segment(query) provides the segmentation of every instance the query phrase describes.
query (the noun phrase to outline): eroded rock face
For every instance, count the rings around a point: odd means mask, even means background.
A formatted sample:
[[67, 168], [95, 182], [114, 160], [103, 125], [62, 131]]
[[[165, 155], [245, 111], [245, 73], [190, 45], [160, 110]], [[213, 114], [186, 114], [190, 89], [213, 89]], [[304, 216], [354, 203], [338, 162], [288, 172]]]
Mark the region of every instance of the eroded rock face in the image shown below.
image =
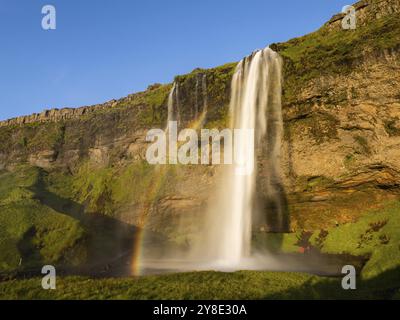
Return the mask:
[[51, 168], [52, 164], [55, 160], [56, 156], [56, 154], [54, 150], [44, 150], [37, 153], [33, 154], [29, 156], [28, 160], [31, 165], [43, 168]]
[[297, 102], [284, 105], [285, 139], [282, 150], [283, 160], [284, 183], [290, 199], [293, 227], [332, 226], [334, 222], [348, 222], [356, 219], [359, 214], [369, 208], [373, 208], [386, 201], [398, 197], [398, 187], [400, 179], [399, 145], [400, 139], [398, 128], [400, 124], [400, 48], [384, 51], [379, 55], [365, 56], [361, 62], [348, 73], [344, 75], [323, 75], [308, 82], [299, 92]]
[[[374, 19], [378, 19], [382, 17], [400, 12], [400, 1], [396, 0], [387, 1], [373, 0], [364, 0], [356, 2], [353, 6], [356, 10], [357, 25], [364, 26]], [[325, 25], [331, 30], [339, 30], [342, 26], [341, 22], [345, 15], [344, 13], [339, 13], [331, 18]]]
[[20, 125], [41, 122], [60, 121], [77, 118], [90, 113], [111, 107], [115, 104], [116, 100], [113, 100], [104, 104], [85, 107], [75, 108], [71, 108], [55, 109], [45, 110], [40, 113], [36, 113], [31, 115], [18, 117], [3, 121], [0, 121], [0, 126]]
[[0, 170], [3, 170], [5, 167], [5, 163], [4, 163], [6, 156], [3, 152], [0, 152]]
[[[363, 51], [353, 54], [350, 62], [345, 55], [353, 49], [345, 47], [341, 53], [324, 43], [321, 36], [319, 53], [321, 61], [329, 60], [334, 54], [338, 55], [328, 70], [315, 71], [314, 61], [296, 60], [297, 51], [306, 39], [295, 39], [287, 43], [272, 46], [285, 58], [283, 104], [284, 138], [282, 149], [282, 190], [292, 230], [325, 228], [335, 224], [354, 220], [367, 209], [379, 207], [383, 202], [398, 197], [400, 177], [400, 53], [399, 42], [388, 43], [381, 47], [359, 44]], [[147, 91], [109, 102], [99, 106], [45, 111], [40, 114], [0, 122], [0, 168], [12, 168], [21, 163], [28, 163], [51, 170], [66, 169], [75, 174], [83, 162], [90, 162], [96, 167], [123, 167], [129, 164], [143, 161], [149, 143], [145, 141], [146, 132], [153, 128], [164, 128], [167, 120], [167, 98], [172, 85], [150, 86]], [[165, 181], [151, 180], [147, 189], [138, 191], [140, 201], [133, 204], [125, 204], [114, 213], [120, 219], [139, 226], [145, 225], [153, 230], [171, 234], [174, 225], [187, 224], [188, 233], [194, 232], [197, 217], [203, 215], [218, 180], [219, 168], [212, 166], [173, 166], [168, 169], [154, 169], [156, 177], [170, 177]], [[193, 73], [174, 79], [179, 85], [181, 127], [188, 127], [194, 123], [205, 98], [198, 86], [205, 76], [207, 87], [207, 114], [204, 126], [221, 128], [227, 125], [231, 78], [235, 63], [209, 70], [196, 69]], [[395, 19], [399, 11], [399, 0], [363, 1], [356, 5], [359, 25], [368, 34], [368, 23], [373, 19], [388, 17]], [[265, 190], [264, 157], [259, 157], [259, 209], [269, 213], [262, 203]], [[340, 31], [340, 15], [333, 18], [318, 32], [331, 34]], [[379, 24], [371, 32], [381, 31]], [[397, 27], [397, 36], [400, 42], [400, 31]], [[382, 41], [378, 33], [376, 41]]]

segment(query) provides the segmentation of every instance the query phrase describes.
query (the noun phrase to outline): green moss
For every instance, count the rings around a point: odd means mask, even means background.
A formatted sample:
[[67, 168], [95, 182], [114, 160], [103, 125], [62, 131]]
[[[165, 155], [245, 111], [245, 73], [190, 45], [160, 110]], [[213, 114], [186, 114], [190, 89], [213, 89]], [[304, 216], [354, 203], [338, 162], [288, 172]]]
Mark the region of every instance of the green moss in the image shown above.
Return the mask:
[[208, 109], [208, 112], [205, 126], [209, 128], [216, 128], [220, 129], [229, 127], [229, 108], [230, 92], [231, 80], [235, 70], [237, 63], [230, 63], [217, 68], [215, 68], [210, 70], [207, 76], [208, 90], [208, 99], [212, 102], [213, 108]]
[[15, 129], [13, 126], [3, 126], [5, 127], [0, 127], [0, 151], [2, 151], [4, 152], [8, 150], [12, 147], [12, 136]]
[[77, 173], [74, 177], [73, 186], [78, 202], [86, 204], [86, 208], [89, 212], [93, 212], [109, 214], [112, 213], [111, 193], [110, 186], [113, 174], [113, 168], [98, 168], [94, 167], [88, 162], [82, 164]]
[[[175, 82], [179, 84], [181, 105], [186, 106], [188, 110], [181, 110], [182, 114], [187, 114], [191, 108], [195, 106], [197, 102], [196, 91], [194, 89], [198, 83], [200, 75], [202, 80], [205, 79], [207, 86], [207, 101], [208, 107], [205, 122], [205, 126], [208, 128], [225, 128], [229, 125], [228, 121], [230, 90], [231, 80], [237, 63], [229, 63], [219, 67], [208, 69], [195, 69], [192, 73], [185, 75], [175, 77]], [[193, 117], [192, 113], [187, 116]]]
[[328, 177], [322, 176], [299, 176], [297, 179], [296, 185], [297, 185], [299, 189], [303, 192], [312, 192], [321, 190], [326, 188], [334, 184], [335, 182], [334, 180]]
[[146, 161], [137, 161], [121, 167], [97, 167], [87, 162], [81, 165], [76, 175], [72, 176], [72, 186], [74, 197], [79, 203], [84, 203], [87, 211], [92, 212], [101, 213], [112, 216], [120, 209], [133, 204], [149, 205], [156, 201], [165, 191], [167, 181], [173, 175], [173, 171], [171, 167], [159, 167], [148, 164]]
[[315, 32], [299, 38], [293, 39], [285, 43], [275, 44], [272, 47], [282, 55], [285, 61], [285, 79], [286, 83], [284, 97], [287, 102], [290, 103], [296, 100], [299, 90], [309, 81], [322, 75], [332, 75], [337, 74], [346, 75], [352, 71], [352, 66], [363, 60], [363, 55], [372, 54], [376, 52], [382, 52], [382, 50], [396, 48], [400, 42], [400, 19], [398, 15], [393, 15], [373, 20], [365, 26], [358, 27], [353, 31], [339, 29], [335, 31], [329, 31], [326, 26]]
[[288, 272], [244, 271], [229, 273], [207, 271], [209, 272], [196, 272], [146, 276], [135, 278], [120, 278], [94, 279], [83, 277], [57, 277], [57, 290], [42, 290], [39, 278], [23, 280], [12, 280], [0, 282], [0, 299], [55, 299], [78, 300], [104, 299], [169, 300], [191, 299], [196, 300], [273, 299], [379, 299], [398, 298], [399, 287], [394, 284], [388, 286], [378, 282], [365, 281], [359, 278], [357, 282], [357, 290], [343, 290], [341, 283], [341, 278], [323, 277], [300, 273]]
[[253, 244], [255, 249], [265, 250], [266, 249], [272, 252], [280, 252], [291, 253], [298, 252], [299, 248], [297, 244], [298, 240], [298, 234], [294, 233], [287, 233], [283, 234], [277, 233], [272, 233], [258, 232], [253, 235]]
[[298, 129], [300, 127], [302, 131], [304, 131], [319, 144], [321, 144], [330, 140], [337, 138], [338, 134], [337, 129], [339, 120], [332, 115], [326, 112], [319, 112], [312, 116], [303, 118], [298, 120], [295, 125]]
[[[118, 100], [113, 108], [103, 110], [100, 112], [118, 112], [129, 107], [135, 108], [137, 115], [137, 125], [144, 126], [158, 125], [166, 119], [167, 111], [166, 107], [168, 95], [172, 86], [171, 84], [162, 85], [158, 84], [157, 85], [149, 86], [148, 90], [134, 94], [122, 99]], [[91, 114], [91, 117], [98, 115], [98, 112]]]
[[361, 152], [368, 155], [369, 153], [370, 155], [371, 151], [368, 142], [366, 138], [362, 136], [355, 136], [354, 139], [359, 145], [361, 148]]
[[84, 236], [84, 231], [77, 220], [60, 213], [38, 201], [37, 185], [40, 179], [40, 169], [32, 167], [20, 166], [13, 172], [3, 172], [0, 177], [0, 270], [7, 271], [19, 268], [29, 268], [48, 263], [54, 264], [59, 263], [74, 264], [81, 263], [85, 258], [85, 251], [79, 246]]
[[64, 134], [65, 128], [63, 123], [48, 122], [46, 123], [33, 123], [20, 126], [0, 127], [0, 151], [7, 152], [10, 148], [26, 156], [30, 153], [42, 150], [53, 150], [58, 148], [64, 141]]
[[390, 137], [399, 136], [400, 136], [400, 128], [397, 127], [396, 124], [397, 123], [399, 119], [398, 118], [393, 120], [388, 120], [384, 122], [384, 126], [385, 130], [388, 134]]
[[223, 107], [218, 109], [214, 114], [214, 120], [209, 120], [205, 123], [204, 128], [207, 129], [217, 129], [222, 130], [230, 127], [230, 120], [228, 107], [227, 105]]
[[146, 162], [140, 162], [138, 163], [133, 163], [124, 168], [118, 173], [118, 177], [112, 182], [112, 199], [117, 203], [121, 205], [129, 203], [137, 203], [144, 199], [143, 197], [147, 192], [150, 188], [153, 176], [153, 171], [154, 167]]
[[148, 90], [144, 96], [144, 103], [149, 107], [142, 111], [139, 115], [139, 120], [142, 125], [148, 126], [160, 123], [166, 119], [166, 102], [170, 91], [172, 86], [170, 85], [163, 85], [150, 90]]
[[345, 156], [344, 163], [344, 164], [347, 169], [351, 169], [356, 163], [356, 158], [354, 154], [348, 154]]
[[[400, 227], [400, 202], [388, 203], [384, 210], [378, 210], [372, 211], [362, 217], [356, 223], [350, 223], [334, 228], [328, 229], [328, 235], [322, 243], [322, 251], [328, 253], [347, 253], [360, 256], [365, 255], [371, 256], [367, 264], [362, 271], [362, 277], [369, 280], [379, 275], [394, 269], [400, 267], [400, 235], [398, 231]], [[317, 237], [317, 231], [312, 238], [314, 242]]]
[[[57, 290], [42, 290], [38, 285], [38, 279], [4, 282], [0, 284], [0, 299], [6, 299], [124, 299], [228, 299], [253, 299], [292, 298], [301, 297], [297, 294], [293, 294], [292, 290], [304, 286], [308, 288], [311, 281], [324, 281], [320, 278], [304, 274], [288, 273], [260, 272], [247, 271], [247, 272], [224, 273], [216, 272], [200, 272], [141, 277], [136, 279], [107, 279], [97, 280], [77, 277], [57, 278]], [[315, 293], [306, 289], [302, 296], [311, 298]], [[334, 282], [339, 285], [339, 281]]]

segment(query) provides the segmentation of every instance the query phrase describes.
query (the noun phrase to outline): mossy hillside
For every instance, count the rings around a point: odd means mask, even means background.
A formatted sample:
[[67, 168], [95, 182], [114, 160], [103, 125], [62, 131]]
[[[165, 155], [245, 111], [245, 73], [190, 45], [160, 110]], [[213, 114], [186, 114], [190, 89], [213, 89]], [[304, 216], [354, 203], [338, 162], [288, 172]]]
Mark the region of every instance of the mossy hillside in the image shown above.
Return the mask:
[[279, 273], [238, 272], [234, 273], [203, 272], [196, 272], [192, 273], [176, 274], [158, 276], [149, 276], [127, 279], [99, 279], [95, 280], [87, 278], [73, 277], [64, 278], [58, 277], [57, 282], [57, 289], [50, 293], [40, 288], [40, 279], [18, 280], [0, 283], [0, 299], [15, 299], [145, 299], [262, 299], [279, 294], [283, 291], [306, 284], [313, 277], [305, 274]]
[[273, 253], [281, 253], [279, 252], [288, 253], [294, 253], [299, 252], [300, 246], [296, 243], [298, 243], [300, 237], [300, 233], [274, 233], [258, 232], [253, 233], [252, 242], [253, 248], [256, 250], [264, 250], [266, 249]]
[[[99, 138], [105, 141], [129, 135], [142, 129], [148, 129], [154, 127], [164, 127], [167, 117], [167, 103], [172, 84], [156, 84], [149, 87], [146, 91], [133, 94], [121, 99], [117, 100], [108, 107], [96, 108], [89, 112], [84, 112], [81, 116], [68, 119], [61, 119], [57, 121], [49, 121], [29, 123], [21, 125], [0, 126], [0, 153], [7, 155], [10, 161], [21, 163], [28, 161], [30, 155], [46, 150], [54, 151], [54, 157], [63, 157], [65, 151], [74, 150], [79, 150], [79, 157], [84, 159], [88, 154], [88, 149], [95, 145]], [[185, 107], [180, 110], [184, 120], [193, 121], [194, 117], [193, 109], [197, 103], [200, 109], [207, 99], [208, 111], [205, 120], [208, 126], [226, 127], [229, 102], [230, 81], [236, 64], [231, 63], [212, 69], [199, 69], [188, 75], [177, 76], [175, 80], [180, 84], [180, 105]], [[201, 81], [197, 99], [194, 90], [196, 78], [200, 74], [205, 75], [207, 84], [207, 97], [202, 96]]]
[[56, 150], [63, 144], [65, 128], [64, 123], [60, 122], [58, 123], [50, 122], [48, 123], [34, 123], [18, 126], [0, 127], [0, 152], [7, 153], [11, 150], [18, 154], [26, 156], [37, 151], [44, 150]]
[[161, 127], [167, 119], [167, 109], [166, 104], [171, 85], [163, 85], [153, 86], [146, 91], [131, 95], [115, 102], [112, 107], [104, 108], [98, 108], [94, 107], [94, 111], [85, 113], [78, 118], [64, 119], [53, 121], [36, 122], [20, 125], [0, 126], [0, 153], [13, 157], [15, 162], [26, 162], [30, 154], [45, 150], [54, 150], [56, 155], [63, 150], [79, 149], [82, 156], [87, 155], [87, 149], [95, 144], [96, 138], [100, 135], [114, 137], [126, 135], [133, 131], [152, 126]]
[[[93, 144], [93, 141], [85, 141], [85, 137], [89, 136], [93, 137], [102, 132], [108, 132], [114, 136], [118, 136], [142, 128], [148, 129], [150, 127], [164, 127], [167, 117], [167, 103], [172, 84], [153, 84], [145, 91], [133, 94], [118, 100], [109, 108], [102, 108], [94, 112], [87, 113], [78, 119], [72, 120], [66, 123], [65, 142], [68, 145], [75, 145], [79, 144], [88, 145]], [[194, 114], [193, 109], [196, 105], [195, 88], [197, 77], [205, 75], [207, 86], [207, 103], [209, 107], [206, 121], [221, 121], [225, 123], [225, 119], [228, 111], [231, 79], [236, 65], [236, 63], [229, 63], [219, 67], [208, 69], [196, 69], [192, 73], [175, 77], [174, 81], [179, 84], [179, 104], [185, 107], [180, 110], [183, 119], [189, 121], [193, 120]], [[203, 104], [202, 89], [200, 80], [197, 103], [200, 108]], [[110, 123], [114, 124], [112, 127]]]
[[118, 211], [129, 205], [139, 204], [142, 206], [149, 206], [157, 201], [160, 196], [166, 192], [168, 184], [169, 192], [173, 192], [171, 182], [174, 176], [174, 171], [172, 167], [153, 166], [144, 161], [137, 161], [118, 166], [99, 167], [88, 162], [84, 162], [72, 178], [72, 197], [80, 203], [85, 204], [86, 211], [101, 213], [112, 216]]
[[[353, 68], [364, 61], [364, 57], [382, 54], [384, 50], [393, 49], [398, 49], [400, 41], [400, 17], [395, 14], [370, 21], [366, 25], [357, 27], [355, 30], [344, 30], [340, 29], [333, 31], [325, 26], [317, 31], [302, 37], [293, 39], [285, 43], [281, 43], [272, 45], [273, 49], [278, 51], [284, 57], [284, 77], [285, 81], [284, 92], [284, 103], [289, 104], [296, 103], [298, 94], [305, 84], [312, 80], [320, 77], [324, 75], [340, 75], [344, 76], [352, 72]], [[338, 99], [341, 96], [337, 94], [334, 99]]]
[[124, 108], [131, 107], [137, 111], [137, 121], [140, 126], [149, 126], [160, 125], [164, 123], [167, 117], [167, 99], [172, 86], [171, 84], [162, 85], [160, 84], [156, 84], [149, 87], [146, 91], [131, 95], [126, 98], [118, 100], [114, 107], [115, 108]]
[[14, 173], [4, 172], [0, 174], [1, 183], [0, 188], [0, 271], [8, 271], [18, 269], [30, 268], [45, 263], [73, 265], [79, 264], [85, 260], [85, 250], [81, 245], [85, 235], [83, 229], [77, 220], [64, 215], [41, 203], [37, 198], [36, 188], [40, 175], [39, 169], [30, 167], [20, 167]]
[[355, 188], [349, 188], [343, 189], [337, 185], [328, 186], [326, 190], [297, 192], [289, 195], [288, 196], [291, 230], [295, 231], [304, 229], [312, 231], [334, 227], [337, 223], [341, 224], [354, 222], [365, 214], [366, 208], [378, 209], [382, 209], [384, 206], [383, 202], [395, 198], [392, 194], [369, 185], [360, 186]]
[[[95, 145], [95, 138], [100, 135], [112, 136], [121, 136], [142, 128], [157, 127], [163, 127], [167, 118], [167, 99], [173, 84], [156, 84], [149, 87], [146, 91], [133, 94], [115, 101], [110, 108], [94, 108], [94, 111], [85, 113], [78, 118], [67, 119], [54, 122], [37, 122], [25, 124], [0, 127], [0, 151], [7, 155], [11, 149], [19, 156], [19, 161], [26, 161], [29, 154], [44, 150], [53, 150], [57, 152], [63, 149], [79, 149], [82, 155], [86, 155], [89, 147]], [[207, 99], [209, 107], [206, 122], [219, 122], [220, 126], [225, 126], [228, 109], [230, 84], [231, 79], [236, 63], [231, 63], [216, 68], [208, 69], [198, 69], [187, 75], [176, 77], [175, 81], [179, 83], [181, 88], [180, 92], [181, 104], [186, 108], [180, 111], [184, 115], [192, 110], [195, 106], [194, 90], [196, 78], [199, 74], [206, 76], [207, 88]], [[194, 114], [189, 114], [186, 120], [193, 119]], [[200, 83], [199, 95], [202, 89]], [[203, 105], [203, 101], [196, 102]]]
[[[357, 222], [344, 224], [337, 227], [327, 229], [327, 234], [322, 241], [318, 241], [321, 233], [320, 231], [315, 232], [311, 238], [311, 242], [318, 245], [324, 253], [347, 253], [360, 256], [370, 256], [369, 260], [362, 272], [362, 278], [366, 280], [370, 280], [384, 273], [387, 273], [400, 267], [400, 236], [399, 232], [400, 224], [400, 202], [396, 201], [388, 203], [384, 209], [378, 210], [373, 210], [360, 217]], [[400, 284], [400, 273], [394, 274], [384, 280], [388, 283], [394, 282]]]
[[[218, 67], [209, 69], [196, 69], [192, 72], [188, 74], [175, 77], [175, 81], [179, 87], [179, 100], [181, 106], [185, 106], [185, 110], [181, 110], [183, 120], [189, 122], [196, 116], [196, 108], [202, 113], [205, 101], [207, 105], [207, 113], [205, 121], [205, 127], [210, 128], [225, 128], [229, 126], [227, 119], [229, 111], [230, 87], [233, 74], [237, 63], [229, 63]], [[202, 84], [203, 79], [207, 84], [206, 98], [204, 95]], [[195, 89], [197, 84], [197, 91]]]
[[299, 273], [271, 272], [243, 271], [231, 273], [215, 272], [198, 272], [125, 278], [94, 279], [82, 277], [57, 277], [57, 290], [43, 290], [41, 286], [41, 279], [37, 278], [26, 280], [13, 280], [0, 282], [0, 299], [55, 299], [80, 300], [101, 299], [136, 299], [140, 300], [163, 299], [189, 299], [212, 300], [249, 299], [386, 299], [395, 298], [399, 287], [389, 287], [360, 280], [357, 283], [357, 290], [343, 290], [341, 284], [341, 278], [328, 278]]
[[131, 126], [136, 124], [137, 128], [144, 127], [151, 125], [158, 125], [164, 122], [167, 117], [167, 103], [168, 95], [172, 87], [172, 84], [155, 84], [148, 87], [147, 91], [138, 92], [117, 100], [113, 103], [111, 107], [105, 108], [98, 108], [91, 112], [87, 112], [78, 119], [86, 123], [96, 120], [109, 119], [119, 120], [116, 123], [117, 128], [123, 129], [125, 124], [124, 120], [128, 119]]
[[303, 192], [314, 192], [323, 190], [335, 184], [335, 180], [329, 177], [323, 176], [298, 176], [296, 180], [296, 187], [298, 191]]
[[340, 122], [335, 116], [326, 112], [319, 112], [310, 114], [306, 117], [299, 119], [295, 121], [290, 121], [285, 123], [284, 132], [284, 136], [285, 140], [289, 140], [292, 135], [307, 135], [314, 140], [315, 140], [316, 144], [322, 144], [333, 140], [338, 139], [338, 126]]

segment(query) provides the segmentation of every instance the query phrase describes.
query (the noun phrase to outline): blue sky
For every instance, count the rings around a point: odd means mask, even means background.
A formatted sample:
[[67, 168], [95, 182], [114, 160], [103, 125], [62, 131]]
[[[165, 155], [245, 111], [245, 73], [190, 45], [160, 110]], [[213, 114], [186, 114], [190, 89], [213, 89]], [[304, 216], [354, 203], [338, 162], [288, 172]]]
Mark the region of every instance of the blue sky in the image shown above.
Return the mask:
[[[38, 112], [49, 108], [76, 107], [98, 103], [146, 89], [148, 85], [157, 82], [170, 83], [175, 75], [187, 73], [198, 67], [207, 68], [238, 60], [255, 50], [274, 42], [281, 42], [316, 30], [334, 14], [341, 11], [342, 7], [353, 2], [348, 0], [276, 0], [140, 0], [84, 0], [56, 0], [50, 1], [28, 0], [0, 0], [0, 119]], [[42, 7], [47, 4], [55, 5], [57, 12], [57, 30], [44, 31], [41, 27]]]

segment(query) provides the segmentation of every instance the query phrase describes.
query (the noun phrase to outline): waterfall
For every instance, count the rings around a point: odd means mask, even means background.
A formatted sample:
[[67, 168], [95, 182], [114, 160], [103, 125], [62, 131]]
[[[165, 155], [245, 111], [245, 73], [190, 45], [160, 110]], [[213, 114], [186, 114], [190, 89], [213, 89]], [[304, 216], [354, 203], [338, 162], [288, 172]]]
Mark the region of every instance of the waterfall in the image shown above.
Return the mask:
[[[199, 115], [199, 113], [204, 114], [207, 112], [208, 104], [207, 82], [207, 76], [208, 75], [199, 73], [196, 77], [195, 92], [195, 114], [194, 118], [197, 119]], [[200, 112], [200, 97], [202, 100], [202, 109]], [[199, 92], [200, 80], [201, 82], [201, 98]]]
[[[237, 66], [232, 80], [230, 110], [232, 129], [254, 129], [255, 135], [255, 142], [254, 159], [256, 164], [256, 151], [263, 150], [268, 155], [267, 168], [267, 198], [277, 196], [275, 181], [279, 172], [279, 155], [281, 143], [282, 131], [281, 98], [281, 57], [269, 47], [255, 52], [241, 61]], [[223, 268], [233, 268], [238, 265], [251, 254], [252, 220], [255, 214], [255, 205], [257, 164], [251, 174], [245, 175], [236, 174], [238, 165], [235, 164], [226, 168], [223, 174], [220, 190], [208, 213], [207, 239], [203, 239], [208, 249], [202, 251], [208, 261], [212, 261]], [[235, 153], [241, 154], [249, 152], [247, 142], [238, 140], [234, 143]], [[281, 215], [281, 211], [273, 214]], [[280, 210], [278, 204], [274, 207]]]
[[195, 93], [195, 119], [197, 119], [199, 110], [199, 78], [200, 77], [196, 76]]
[[207, 84], [207, 78], [206, 74], [203, 74], [202, 79], [202, 87], [203, 105], [203, 112], [207, 112], [208, 105], [208, 101]]
[[168, 98], [167, 108], [168, 110], [167, 121], [166, 128], [168, 128], [168, 125], [169, 121], [173, 121], [174, 117], [174, 97], [176, 85], [176, 83], [174, 82], [171, 90], [170, 91]]
[[[280, 151], [283, 128], [281, 104], [281, 77], [282, 61], [279, 55], [268, 47], [255, 52], [238, 63], [232, 79], [231, 88], [230, 111], [231, 129], [254, 130], [254, 144], [249, 142], [244, 135], [234, 136], [233, 150], [225, 150], [231, 147], [229, 143], [223, 145], [224, 151], [247, 155], [254, 164], [254, 170], [244, 175], [237, 174], [240, 164], [225, 165], [217, 173], [218, 187], [215, 193], [211, 192], [208, 201], [208, 208], [203, 216], [204, 224], [198, 223], [199, 232], [190, 239], [190, 250], [173, 247], [170, 251], [163, 250], [161, 259], [154, 259], [159, 253], [143, 258], [142, 268], [178, 270], [225, 270], [278, 268], [279, 263], [267, 254], [252, 251], [252, 227], [261, 220], [268, 224], [270, 215], [274, 216], [274, 221], [277, 229], [284, 230], [284, 219], [283, 190], [280, 178]], [[208, 110], [206, 75], [199, 76], [196, 84], [195, 113], [199, 112], [202, 100], [203, 116]], [[168, 121], [179, 121], [179, 85], [175, 82], [168, 96]], [[200, 118], [194, 128], [201, 128], [204, 118]], [[262, 205], [258, 204], [262, 197]]]
[[180, 110], [179, 91], [179, 84], [175, 82], [174, 82], [168, 97], [167, 110], [168, 108], [167, 124], [167, 128], [170, 121], [178, 121], [178, 125], [180, 120], [180, 115], [179, 108]]

